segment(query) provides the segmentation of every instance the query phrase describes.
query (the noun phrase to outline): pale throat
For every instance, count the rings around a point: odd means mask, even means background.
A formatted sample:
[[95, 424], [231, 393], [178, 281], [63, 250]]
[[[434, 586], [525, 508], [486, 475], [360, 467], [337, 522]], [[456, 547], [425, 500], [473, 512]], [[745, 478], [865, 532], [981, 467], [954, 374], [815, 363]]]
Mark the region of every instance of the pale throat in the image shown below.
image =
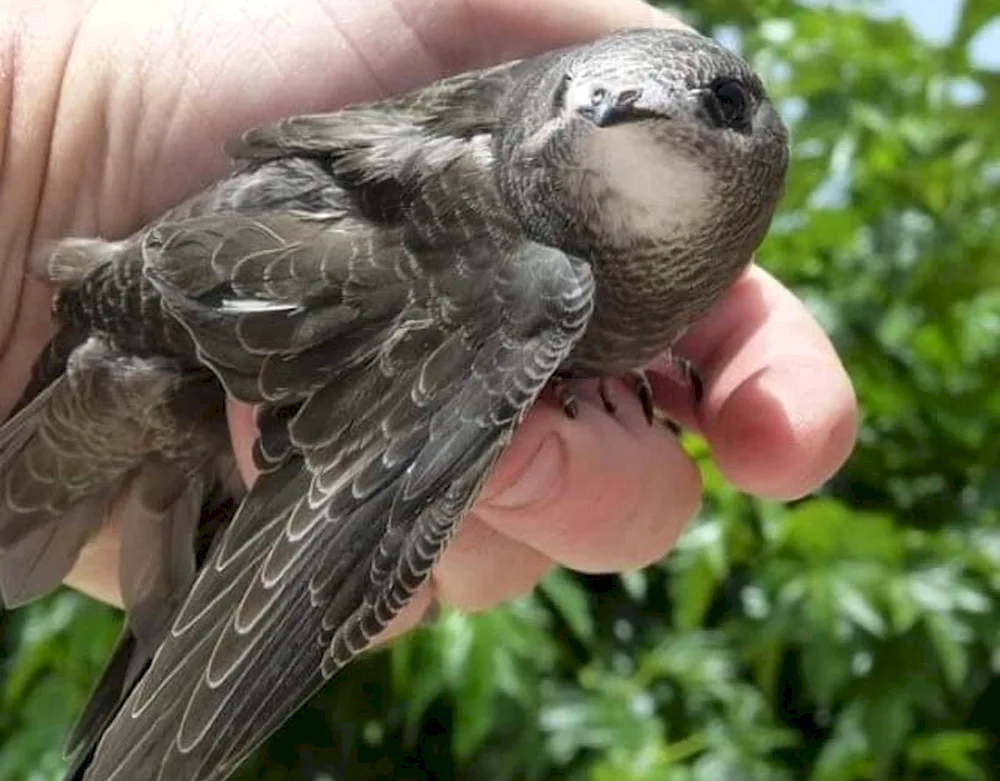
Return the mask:
[[711, 213], [710, 204], [711, 181], [709, 174], [686, 154], [672, 151], [666, 143], [652, 138], [648, 128], [638, 124], [626, 124], [592, 133], [582, 144], [580, 159], [582, 167], [598, 175], [589, 177], [591, 195], [598, 203], [601, 217], [607, 227], [622, 234], [669, 241], [697, 233], [707, 215]]

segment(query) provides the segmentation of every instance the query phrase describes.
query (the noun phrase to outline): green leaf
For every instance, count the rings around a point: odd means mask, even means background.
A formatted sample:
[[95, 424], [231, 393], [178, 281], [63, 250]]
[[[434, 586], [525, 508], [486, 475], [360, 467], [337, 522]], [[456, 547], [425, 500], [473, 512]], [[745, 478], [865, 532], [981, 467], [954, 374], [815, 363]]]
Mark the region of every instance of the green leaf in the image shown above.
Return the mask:
[[676, 628], [690, 630], [700, 626], [711, 603], [719, 583], [715, 568], [709, 558], [710, 554], [699, 550], [687, 551], [674, 562], [670, 584], [671, 599], [674, 605], [674, 622]]
[[904, 550], [904, 543], [891, 518], [878, 514], [853, 511], [841, 502], [827, 499], [813, 499], [805, 502], [784, 514], [779, 535], [780, 542], [812, 564], [818, 566], [827, 561], [849, 557], [877, 560], [889, 565], [899, 560]]
[[846, 582], [839, 580], [833, 584], [835, 598], [838, 602], [841, 612], [851, 621], [873, 635], [880, 637], [885, 635], [887, 630], [885, 621], [863, 594]]
[[890, 691], [885, 693], [866, 703], [864, 714], [865, 729], [869, 734], [879, 739], [870, 741], [871, 750], [874, 756], [875, 778], [889, 778], [888, 773], [898, 752], [903, 745], [915, 721], [911, 705], [905, 698], [899, 697]]
[[945, 731], [923, 736], [917, 736], [911, 739], [907, 747], [906, 754], [908, 762], [917, 769], [934, 769], [946, 771], [955, 777], [969, 781], [984, 781], [989, 777], [983, 768], [982, 760], [986, 747], [986, 737], [979, 733], [968, 731]]
[[936, 652], [947, 682], [953, 690], [961, 690], [969, 671], [969, 658], [967, 643], [970, 636], [969, 628], [948, 613], [927, 614], [924, 619], [931, 642]]
[[497, 677], [498, 671], [495, 658], [499, 649], [498, 642], [502, 642], [503, 615], [499, 614], [500, 620], [494, 623], [494, 616], [483, 616], [481, 621], [477, 622], [476, 639], [467, 655], [458, 688], [458, 718], [456, 722], [453, 743], [457, 757], [464, 760], [468, 759], [480, 745], [492, 727], [495, 698], [499, 687]]
[[872, 738], [866, 728], [864, 721], [865, 710], [861, 702], [855, 701], [847, 705], [837, 718], [832, 735], [820, 749], [811, 781], [844, 781], [871, 778], [873, 765], [870, 744]]
[[567, 571], [557, 567], [547, 575], [539, 585], [541, 592], [552, 601], [561, 617], [578, 639], [585, 643], [593, 642], [595, 631], [587, 594]]
[[964, 47], [984, 25], [998, 17], [998, 14], [995, 4], [989, 0], [964, 0], [959, 23], [953, 43]]

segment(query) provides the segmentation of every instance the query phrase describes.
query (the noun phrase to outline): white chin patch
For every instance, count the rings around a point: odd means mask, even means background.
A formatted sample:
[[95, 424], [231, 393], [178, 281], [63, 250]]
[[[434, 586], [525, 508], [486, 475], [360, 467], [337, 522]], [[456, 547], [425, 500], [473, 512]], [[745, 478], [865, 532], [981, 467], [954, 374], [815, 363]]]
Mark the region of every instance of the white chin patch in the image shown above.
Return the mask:
[[689, 233], [694, 225], [704, 219], [710, 188], [710, 179], [704, 170], [682, 154], [674, 153], [663, 143], [657, 143], [641, 124], [628, 124], [594, 131], [583, 143], [581, 165], [598, 174], [600, 184], [594, 183], [593, 195], [602, 199], [602, 215], [610, 224], [637, 235], [668, 237], [678, 232]]

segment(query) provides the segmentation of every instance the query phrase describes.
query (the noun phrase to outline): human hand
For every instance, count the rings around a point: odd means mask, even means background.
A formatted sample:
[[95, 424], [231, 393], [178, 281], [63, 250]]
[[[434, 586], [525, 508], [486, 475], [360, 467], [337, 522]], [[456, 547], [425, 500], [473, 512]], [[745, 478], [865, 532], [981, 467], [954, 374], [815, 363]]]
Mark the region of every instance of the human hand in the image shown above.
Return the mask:
[[[547, 0], [524, 5], [502, 0], [398, 0], [376, 3], [327, 0], [199, 3], [169, 0], [142, 7], [116, 0], [16, 2], [5, 12], [17, 21], [12, 45], [0, 48], [0, 75], [9, 85], [0, 95], [0, 116], [10, 115], [0, 188], [0, 411], [11, 408], [49, 331], [49, 289], [24, 275], [25, 259], [39, 241], [69, 235], [124, 236], [225, 171], [222, 141], [248, 127], [288, 114], [322, 110], [404, 90], [447, 74], [598, 36], [613, 27], [672, 23], [664, 14], [630, 0]], [[593, 393], [583, 392], [579, 418], [569, 421], [557, 406], [541, 403], [534, 408], [435, 572], [432, 582], [393, 628], [397, 632], [415, 624], [433, 597], [465, 609], [482, 609], [529, 590], [555, 562], [588, 572], [637, 568], [664, 555], [698, 507], [701, 489], [698, 473], [666, 429], [648, 426], [634, 398], [618, 387], [618, 413], [610, 417]], [[799, 302], [766, 273], [753, 268], [685, 339], [679, 350], [698, 365], [706, 382], [705, 399], [696, 420], [687, 413], [675, 386], [654, 376], [656, 398], [680, 420], [704, 433], [724, 474], [739, 488], [764, 496], [789, 499], [812, 490], [841, 465], [854, 441], [856, 411], [851, 386], [828, 340]], [[67, 582], [108, 602], [120, 602], [117, 584], [117, 525], [113, 521], [87, 548]], [[254, 435], [251, 409], [235, 404], [230, 407], [231, 432], [244, 478], [253, 479], [247, 455]]]

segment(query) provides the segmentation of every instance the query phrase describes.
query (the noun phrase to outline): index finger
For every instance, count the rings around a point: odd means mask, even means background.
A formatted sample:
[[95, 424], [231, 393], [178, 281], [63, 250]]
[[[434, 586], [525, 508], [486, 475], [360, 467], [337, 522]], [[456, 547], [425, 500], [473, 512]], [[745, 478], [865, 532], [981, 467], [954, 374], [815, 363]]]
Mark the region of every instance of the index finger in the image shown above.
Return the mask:
[[800, 300], [766, 271], [754, 265], [681, 341], [676, 352], [693, 361], [705, 383], [705, 394], [695, 419], [683, 397], [684, 391], [659, 372], [650, 376], [657, 401], [684, 425], [696, 427], [706, 438], [721, 472], [739, 489], [764, 497], [788, 500], [816, 489], [842, 466], [853, 448], [859, 415], [852, 384], [828, 337]]

